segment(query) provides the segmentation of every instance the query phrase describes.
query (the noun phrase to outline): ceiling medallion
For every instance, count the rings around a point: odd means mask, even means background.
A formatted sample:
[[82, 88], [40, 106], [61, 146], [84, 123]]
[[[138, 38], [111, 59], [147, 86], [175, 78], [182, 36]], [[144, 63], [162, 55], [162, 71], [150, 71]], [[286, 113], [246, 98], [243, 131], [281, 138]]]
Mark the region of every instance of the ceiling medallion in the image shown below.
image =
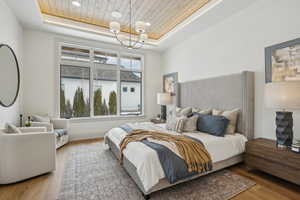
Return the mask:
[[[151, 25], [150, 22], [146, 23], [142, 21], [136, 21], [135, 24], [133, 20], [134, 18], [132, 0], [130, 0], [130, 16], [129, 33], [125, 35], [125, 34], [120, 33], [120, 23], [116, 21], [111, 21], [109, 25], [110, 25], [110, 31], [111, 31], [122, 46], [128, 49], [138, 49], [142, 47], [146, 43], [144, 42], [148, 39], [148, 35], [146, 33], [146, 27]], [[116, 15], [116, 13], [115, 13], [111, 15]], [[114, 17], [117, 18], [119, 17]]]

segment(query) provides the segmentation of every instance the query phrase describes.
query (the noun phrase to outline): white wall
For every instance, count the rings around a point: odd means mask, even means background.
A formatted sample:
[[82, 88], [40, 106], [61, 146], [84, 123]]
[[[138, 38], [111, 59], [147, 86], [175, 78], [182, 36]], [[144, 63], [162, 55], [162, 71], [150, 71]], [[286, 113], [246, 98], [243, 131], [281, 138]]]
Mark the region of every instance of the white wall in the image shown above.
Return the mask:
[[[19, 64], [19, 65], [21, 72], [21, 80], [22, 78], [22, 63], [23, 43], [22, 45], [23, 39], [23, 30], [15, 16], [9, 8], [4, 1], [0, 1], [0, 22], [1, 26], [0, 31], [0, 43], [7, 44], [12, 47], [17, 57]], [[18, 122], [21, 104], [20, 98], [21, 100], [22, 86], [22, 81], [21, 83], [21, 88], [19, 96], [15, 103], [12, 107], [6, 108], [0, 106], [0, 128], [3, 128], [5, 123], [8, 122], [15, 123], [17, 124]], [[3, 73], [1, 69], [1, 63], [0, 66], [0, 73]]]
[[[101, 43], [91, 40], [89, 41], [77, 38], [69, 37], [46, 32], [42, 32], [28, 29], [24, 29], [24, 63], [26, 70], [24, 73], [24, 110], [25, 114], [44, 114], [55, 115], [58, 107], [56, 99], [57, 97], [56, 84], [58, 84], [57, 75], [57, 71], [58, 67], [56, 61], [56, 42], [59, 40], [63, 40], [78, 44], [86, 45], [103, 48], [114, 49], [120, 49], [120, 47], [118, 46]], [[131, 121], [144, 120], [151, 118], [160, 112], [159, 107], [156, 103], [156, 93], [160, 91], [162, 83], [161, 78], [162, 74], [161, 65], [160, 54], [155, 52], [145, 50], [137, 52], [145, 55], [145, 118], [132, 118]], [[94, 137], [101, 137], [105, 132], [111, 128], [128, 121], [123, 119], [107, 119], [105, 120], [96, 120], [80, 122], [72, 122], [70, 131], [71, 139], [76, 139]]]
[[[162, 59], [164, 73], [175, 72], [179, 72], [179, 81], [186, 81], [240, 72], [244, 70], [255, 71], [255, 87], [256, 91], [255, 104], [255, 136], [260, 137], [275, 138], [275, 115], [274, 110], [267, 109], [264, 105], [264, 71], [265, 69], [264, 48], [268, 46], [300, 37], [300, 15], [299, 11], [300, 5], [300, 0], [258, 0], [245, 9], [240, 11], [232, 16], [225, 19], [219, 23], [210, 27], [204, 31], [195, 33], [184, 41], [171, 47], [163, 54]], [[300, 111], [294, 112], [294, 135], [300, 139]]]

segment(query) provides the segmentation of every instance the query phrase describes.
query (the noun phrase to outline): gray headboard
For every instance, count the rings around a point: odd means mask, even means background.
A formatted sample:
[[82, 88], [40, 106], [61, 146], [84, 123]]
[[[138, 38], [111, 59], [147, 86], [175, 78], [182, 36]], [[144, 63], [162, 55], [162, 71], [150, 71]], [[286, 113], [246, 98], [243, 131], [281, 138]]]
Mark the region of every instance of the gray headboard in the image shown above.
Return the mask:
[[186, 106], [198, 107], [202, 109], [212, 108], [219, 109], [230, 109], [239, 108], [240, 111], [237, 128], [237, 132], [238, 132], [244, 135], [249, 139], [252, 139], [254, 136], [254, 72], [245, 71], [238, 74], [234, 74], [211, 78], [187, 82], [179, 83], [179, 101], [178, 105], [181, 107], [188, 107]]

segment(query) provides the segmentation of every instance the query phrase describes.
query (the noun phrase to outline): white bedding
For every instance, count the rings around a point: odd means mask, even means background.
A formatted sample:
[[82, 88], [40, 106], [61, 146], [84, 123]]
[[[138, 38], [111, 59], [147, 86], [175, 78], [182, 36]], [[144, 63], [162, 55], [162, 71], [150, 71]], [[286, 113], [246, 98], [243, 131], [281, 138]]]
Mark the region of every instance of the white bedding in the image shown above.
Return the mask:
[[[148, 191], [152, 187], [158, 183], [160, 179], [164, 178], [165, 176], [158, 157], [156, 151], [147, 146], [142, 143], [138, 142], [132, 142], [127, 145], [123, 152], [124, 156], [136, 167], [138, 174], [143, 185], [145, 190]], [[214, 163], [227, 159], [240, 154], [244, 152], [247, 139], [246, 137], [242, 135], [237, 133], [233, 135], [227, 135], [224, 137], [218, 137], [210, 135], [205, 133], [198, 132], [196, 133], [182, 133], [185, 135], [201, 140], [210, 154], [213, 162]], [[119, 128], [113, 128], [104, 137], [108, 137], [118, 148], [120, 143], [127, 133], [123, 129]], [[136, 128], [150, 130], [159, 130], [173, 134], [178, 134], [172, 131], [168, 131], [161, 125], [156, 125], [150, 122], [141, 123], [131, 124]]]

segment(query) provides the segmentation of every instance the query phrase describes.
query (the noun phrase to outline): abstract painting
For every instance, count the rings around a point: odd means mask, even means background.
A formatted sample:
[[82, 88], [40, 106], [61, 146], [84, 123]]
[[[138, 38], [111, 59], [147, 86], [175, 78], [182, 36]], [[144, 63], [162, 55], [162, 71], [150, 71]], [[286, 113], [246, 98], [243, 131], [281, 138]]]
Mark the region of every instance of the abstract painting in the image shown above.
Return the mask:
[[271, 82], [295, 81], [300, 81], [300, 38], [293, 40], [289, 41], [268, 47], [265, 49], [266, 75], [266, 83]]
[[170, 93], [172, 97], [173, 96], [176, 96], [177, 92], [178, 73], [177, 72], [173, 73], [167, 74], [163, 76], [163, 92]]

